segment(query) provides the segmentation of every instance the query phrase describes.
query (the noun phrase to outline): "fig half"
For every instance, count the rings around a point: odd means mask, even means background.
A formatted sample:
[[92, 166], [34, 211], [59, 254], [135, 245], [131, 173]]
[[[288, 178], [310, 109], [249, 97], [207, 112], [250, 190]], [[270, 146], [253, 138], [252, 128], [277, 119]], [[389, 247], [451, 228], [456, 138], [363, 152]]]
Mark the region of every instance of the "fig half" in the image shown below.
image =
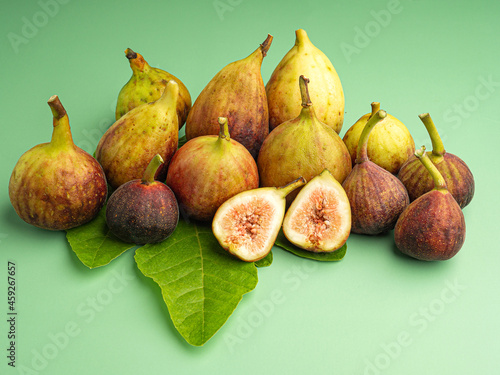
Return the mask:
[[285, 216], [283, 223], [283, 233], [291, 243], [305, 250], [316, 252], [332, 252], [342, 247], [349, 237], [351, 226], [351, 210], [348, 198], [342, 186], [326, 168], [322, 173], [316, 176], [304, 186], [292, 203]]
[[220, 245], [230, 253], [244, 261], [253, 262], [264, 258], [270, 251], [275, 241], [283, 222], [286, 204], [286, 196], [295, 189], [305, 184], [305, 179], [301, 177], [282, 187], [266, 187], [249, 190], [240, 193], [229, 199], [220, 206], [215, 214], [212, 224], [212, 230]]

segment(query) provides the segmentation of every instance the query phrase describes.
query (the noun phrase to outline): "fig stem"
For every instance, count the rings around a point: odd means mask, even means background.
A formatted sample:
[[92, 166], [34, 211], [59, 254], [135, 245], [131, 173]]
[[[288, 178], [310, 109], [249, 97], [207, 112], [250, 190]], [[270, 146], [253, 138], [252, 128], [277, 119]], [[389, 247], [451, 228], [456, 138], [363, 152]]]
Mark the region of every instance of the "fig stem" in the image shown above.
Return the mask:
[[51, 109], [53, 116], [53, 129], [51, 141], [51, 145], [62, 147], [72, 145], [74, 144], [70, 128], [69, 121], [66, 111], [57, 95], [52, 95], [49, 99], [47, 103]]
[[273, 36], [269, 34], [265, 40], [261, 45], [260, 43], [260, 47], [263, 57], [265, 57], [266, 56], [269, 49], [271, 45], [273, 38]]
[[374, 116], [380, 109], [380, 103], [378, 102], [372, 102], [371, 105], [372, 111], [370, 117], [370, 118]]
[[167, 83], [161, 96], [156, 102], [160, 102], [165, 103], [166, 106], [170, 106], [171, 102], [175, 100], [176, 102], [178, 99], [179, 87], [178, 83], [174, 80], [171, 80], [167, 82]]
[[155, 176], [158, 169], [163, 163], [163, 161], [162, 157], [158, 154], [156, 154], [152, 159], [148, 165], [143, 175], [142, 180], [142, 184], [148, 185], [154, 182], [155, 180]]
[[445, 180], [442, 175], [434, 164], [431, 160], [428, 155], [425, 151], [426, 150], [425, 146], [422, 146], [421, 149], [415, 151], [415, 155], [429, 172], [434, 181], [434, 189], [439, 190], [447, 189], [447, 186]]
[[219, 135], [219, 139], [223, 139], [229, 141], [230, 141], [230, 135], [228, 125], [228, 119], [225, 117], [219, 117], [218, 120], [220, 127]]
[[280, 192], [283, 196], [284, 198], [290, 193], [297, 188], [305, 184], [306, 180], [302, 177], [300, 177], [284, 186], [280, 187], [277, 188], [279, 193]]
[[369, 160], [367, 153], [367, 151], [369, 136], [373, 128], [382, 120], [387, 117], [387, 113], [383, 110], [378, 110], [375, 114], [371, 116], [367, 122], [364, 127], [358, 143], [357, 151], [357, 155], [355, 163], [359, 164], [365, 162]]
[[312, 104], [311, 99], [310, 101], [310, 96], [308, 88], [308, 84], [310, 80], [302, 75], [299, 78], [299, 84], [302, 101], [302, 106], [303, 108], [307, 108], [311, 106]]
[[304, 29], [299, 29], [295, 31], [296, 38], [295, 45], [299, 45], [299, 44], [303, 45], [306, 41], [309, 41], [308, 35]]
[[125, 51], [126, 56], [129, 61], [131, 69], [132, 69], [134, 74], [143, 72], [149, 68], [149, 66], [141, 54], [134, 52], [132, 49], [128, 48]]
[[431, 153], [435, 156], [443, 156], [446, 152], [442, 140], [432, 119], [428, 113], [425, 113], [418, 116], [424, 124], [431, 139], [433, 149]]

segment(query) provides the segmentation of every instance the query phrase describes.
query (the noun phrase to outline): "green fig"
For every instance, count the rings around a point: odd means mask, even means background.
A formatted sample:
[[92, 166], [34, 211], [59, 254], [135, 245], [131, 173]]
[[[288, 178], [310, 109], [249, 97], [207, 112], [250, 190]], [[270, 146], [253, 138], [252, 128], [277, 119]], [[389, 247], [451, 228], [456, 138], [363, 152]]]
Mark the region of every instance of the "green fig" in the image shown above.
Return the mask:
[[12, 173], [9, 183], [9, 194], [10, 200], [18, 215], [28, 223], [44, 229], [55, 230], [63, 230], [73, 228], [88, 222], [96, 216], [104, 205], [107, 195], [107, 187], [105, 175], [99, 163], [89, 154], [75, 145], [72, 138], [68, 116], [58, 97], [54, 95], [47, 101], [53, 113], [53, 130], [51, 142], [37, 145], [23, 154], [18, 161]]
[[103, 168], [110, 186], [114, 189], [129, 181], [141, 178], [150, 161], [156, 154], [160, 154], [165, 163], [158, 170], [157, 179], [164, 180], [166, 176], [167, 166], [178, 147], [178, 120], [176, 109], [178, 98], [179, 85], [172, 79], [167, 85], [161, 97], [155, 102], [142, 104], [128, 112], [113, 124], [105, 133], [99, 141], [95, 154], [97, 159]]
[[268, 187], [249, 190], [236, 194], [221, 205], [216, 212], [212, 224], [213, 233], [220, 245], [230, 253], [244, 261], [251, 262], [257, 261], [265, 257], [271, 250], [281, 228], [285, 213], [286, 205], [286, 196], [297, 188], [305, 184], [304, 178], [299, 178], [282, 187]]
[[116, 236], [126, 242], [142, 245], [149, 243], [157, 243], [163, 241], [171, 235], [177, 226], [179, 218], [179, 210], [175, 195], [169, 187], [162, 182], [154, 180], [157, 170], [164, 161], [158, 153], [151, 161], [146, 169], [142, 178], [130, 181], [122, 185], [112, 193], [106, 206], [106, 220], [109, 230]]
[[460, 207], [447, 188], [445, 180], [437, 168], [430, 159], [423, 146], [420, 150], [415, 151], [415, 156], [424, 167], [433, 180], [434, 188], [430, 191], [425, 193], [412, 202], [402, 213], [397, 222], [394, 233], [394, 237], [397, 248], [403, 253], [417, 259], [429, 261], [436, 260], [448, 260], [457, 254], [464, 244], [466, 231], [464, 215]]
[[369, 160], [368, 151], [369, 138], [374, 129], [388, 116], [385, 111], [379, 110], [371, 117], [365, 125], [358, 143], [356, 163], [352, 171], [344, 181], [343, 185], [351, 206], [352, 227], [351, 231], [355, 233], [374, 235], [382, 233], [393, 229], [399, 216], [409, 203], [408, 195], [405, 188], [396, 176]]
[[[404, 124], [392, 115], [387, 114], [386, 118], [381, 121], [373, 130], [370, 136], [367, 150], [369, 159], [376, 164], [393, 174], [397, 174], [402, 165], [412, 156], [415, 150], [415, 146], [414, 141], [409, 131]], [[366, 124], [371, 117], [380, 110], [380, 103], [372, 102], [372, 112], [363, 116], [354, 123], [344, 136], [343, 140], [347, 147], [354, 166], [357, 155], [357, 149], [361, 135]]]
[[215, 135], [219, 134], [218, 118], [222, 116], [227, 118], [229, 122], [229, 131], [232, 138], [247, 148], [255, 159], [262, 144], [269, 132], [269, 123], [267, 99], [261, 72], [262, 61], [270, 47], [273, 37], [269, 34], [267, 39], [251, 54], [247, 57], [229, 64], [216, 74], [202, 91], [194, 103], [186, 121], [186, 138], [189, 140], [202, 135]]
[[[352, 169], [350, 156], [346, 147], [339, 135], [330, 127], [322, 123], [317, 117], [309, 96], [308, 87], [309, 79], [300, 76], [299, 83], [302, 99], [302, 109], [298, 117], [280, 125], [271, 132], [262, 145], [257, 161], [261, 183], [261, 186], [282, 186], [297, 176], [302, 176], [308, 181], [327, 168], [336, 180], [342, 183]], [[287, 200], [289, 204], [297, 193], [289, 194]]]
[[184, 144], [174, 155], [169, 166], [166, 183], [174, 192], [178, 200], [182, 214], [190, 218], [202, 221], [207, 221], [212, 219], [216, 211], [222, 203], [236, 194], [246, 190], [254, 189], [259, 187], [259, 179], [257, 166], [255, 161], [247, 149], [236, 141], [230, 138], [227, 118], [219, 117], [220, 131], [219, 136], [209, 135], [197, 137]]
[[168, 82], [174, 80], [179, 85], [179, 89], [177, 105], [178, 125], [180, 129], [184, 124], [191, 106], [191, 97], [188, 90], [181, 80], [169, 73], [161, 69], [152, 67], [146, 62], [141, 54], [135, 52], [129, 48], [126, 48], [125, 53], [133, 73], [130, 79], [122, 88], [118, 96], [116, 108], [116, 120], [134, 108], [142, 104], [154, 102], [160, 98]]
[[[469, 204], [474, 196], [475, 184], [473, 174], [465, 162], [456, 155], [446, 152], [440, 136], [429, 114], [426, 113], [419, 116], [426, 128], [432, 141], [433, 150], [426, 153], [444, 178], [448, 189], [462, 209]], [[412, 156], [398, 173], [398, 177], [408, 190], [410, 201], [417, 199], [420, 196], [434, 188], [434, 181], [424, 166], [420, 162], [416, 156]]]
[[301, 94], [295, 83], [298, 76], [304, 75], [316, 84], [310, 88], [311, 99], [314, 104], [317, 116], [320, 121], [340, 133], [343, 124], [344, 114], [344, 96], [341, 82], [337, 73], [331, 62], [326, 55], [312, 44], [307, 34], [303, 29], [295, 30], [296, 37], [295, 44], [284, 57], [275, 69], [266, 85], [266, 92], [268, 100], [270, 131], [284, 122], [296, 118], [300, 112]]

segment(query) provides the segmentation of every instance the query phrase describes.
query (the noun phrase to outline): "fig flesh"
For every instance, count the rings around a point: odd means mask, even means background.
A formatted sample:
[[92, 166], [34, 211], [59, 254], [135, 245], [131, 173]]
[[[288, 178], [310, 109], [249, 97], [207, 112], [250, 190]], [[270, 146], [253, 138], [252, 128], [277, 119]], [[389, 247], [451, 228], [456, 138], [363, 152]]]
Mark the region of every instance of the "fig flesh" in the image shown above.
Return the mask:
[[175, 193], [182, 213], [188, 217], [196, 220], [205, 221], [211, 220], [219, 206], [228, 199], [236, 194], [246, 190], [254, 189], [259, 187], [259, 179], [257, 166], [255, 161], [247, 149], [238, 142], [230, 138], [227, 118], [219, 117], [220, 131], [219, 136], [211, 135], [201, 136], [190, 140], [175, 153], [170, 164], [167, 175], [166, 183]]
[[394, 237], [397, 248], [403, 253], [417, 259], [426, 261], [439, 260], [448, 260], [457, 254], [464, 244], [466, 231], [464, 215], [460, 207], [446, 187], [446, 183], [444, 178], [425, 152], [425, 146], [416, 151], [415, 155], [432, 177], [435, 186], [432, 190], [424, 194], [412, 202], [399, 217], [394, 232]]
[[98, 213], [104, 205], [107, 195], [107, 187], [105, 175], [99, 163], [89, 154], [74, 144], [71, 133], [68, 116], [58, 97], [54, 95], [47, 101], [53, 113], [53, 130], [51, 142], [37, 145], [23, 154], [18, 161], [11, 175], [9, 183], [9, 195], [11, 203], [19, 216], [28, 223], [41, 228], [51, 230], [63, 230], [76, 227], [92, 220]]
[[160, 155], [156, 155], [151, 161], [144, 174], [143, 178], [130, 181], [122, 185], [111, 194], [106, 207], [106, 222], [111, 232], [123, 241], [140, 245], [161, 242], [170, 236], [176, 228], [179, 217], [178, 205], [174, 194], [170, 188], [162, 182], [153, 180], [157, 170], [163, 161]]
[[167, 84], [170, 80], [174, 80], [179, 86], [178, 98], [176, 109], [178, 117], [178, 127], [181, 128], [185, 122], [189, 111], [191, 107], [191, 98], [188, 90], [181, 80], [169, 73], [161, 69], [152, 67], [146, 62], [141, 54], [135, 52], [129, 48], [126, 48], [125, 53], [133, 73], [130, 79], [122, 88], [119, 93], [116, 108], [116, 120], [134, 108], [142, 104], [154, 102], [160, 98]]
[[[446, 152], [440, 136], [429, 114], [426, 113], [419, 116], [426, 128], [432, 141], [433, 150], [427, 152], [430, 159], [437, 168], [444, 178], [448, 189], [462, 209], [469, 204], [474, 196], [475, 184], [473, 174], [465, 162], [456, 155]], [[398, 174], [398, 177], [406, 187], [411, 201], [413, 201], [420, 196], [434, 188], [434, 182], [430, 174], [414, 154], [401, 169]]]
[[217, 211], [212, 222], [212, 230], [220, 245], [230, 253], [244, 261], [253, 262], [264, 258], [271, 250], [281, 227], [285, 213], [286, 201], [286, 195], [298, 187], [304, 185], [305, 181], [302, 177], [280, 188], [268, 187], [244, 191], [232, 197], [222, 204]]
[[356, 163], [352, 171], [343, 184], [351, 206], [352, 225], [351, 231], [355, 233], [373, 235], [379, 234], [393, 229], [399, 216], [409, 203], [408, 195], [405, 188], [396, 176], [369, 160], [367, 153], [367, 148], [371, 132], [387, 115], [385, 111], [379, 110], [367, 122], [359, 140]]
[[331, 174], [328, 170], [324, 170], [321, 174], [315, 177], [304, 186], [298, 194], [287, 211], [283, 223], [283, 233], [291, 243], [305, 250], [316, 252], [332, 252], [342, 247], [349, 237], [351, 226], [351, 211], [349, 201], [345, 192], [341, 185]]
[[[412, 156], [415, 150], [414, 140], [406, 126], [394, 116], [387, 114], [386, 118], [381, 121], [373, 130], [370, 136], [367, 150], [369, 159], [376, 164], [393, 174], [397, 174], [402, 165]], [[372, 112], [363, 116], [353, 125], [348, 130], [342, 139], [347, 146], [354, 166], [357, 155], [357, 150], [360, 137], [367, 122], [380, 108], [380, 103], [372, 102]]]

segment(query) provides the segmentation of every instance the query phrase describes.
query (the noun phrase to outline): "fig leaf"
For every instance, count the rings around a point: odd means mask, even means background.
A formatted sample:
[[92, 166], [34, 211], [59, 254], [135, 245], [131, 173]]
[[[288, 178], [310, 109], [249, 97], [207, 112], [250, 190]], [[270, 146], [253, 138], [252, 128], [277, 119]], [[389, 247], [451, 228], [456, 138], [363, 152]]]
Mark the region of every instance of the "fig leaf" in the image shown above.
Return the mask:
[[83, 264], [91, 269], [109, 264], [114, 259], [129, 249], [137, 245], [123, 242], [112, 234], [107, 227], [105, 218], [106, 206], [104, 206], [96, 217], [90, 222], [78, 227], [72, 229], [66, 230], [66, 237], [72, 249]]
[[339, 261], [345, 256], [347, 248], [347, 243], [345, 244], [339, 249], [332, 252], [324, 253], [317, 253], [304, 250], [290, 243], [284, 234], [282, 230], [280, 230], [274, 245], [292, 253], [297, 256], [309, 259], [320, 261]]
[[157, 244], [148, 244], [136, 250], [135, 259], [139, 270], [146, 276], [151, 278], [160, 286], [163, 298], [167, 306], [174, 326], [189, 344], [199, 346], [205, 344], [222, 326], [233, 312], [245, 293], [249, 292], [255, 288], [258, 282], [257, 269], [254, 263], [243, 262], [229, 255], [219, 244], [212, 232], [210, 225], [186, 221], [181, 218], [174, 233], [166, 240]]
[[268, 255], [262, 259], [258, 261], [254, 262], [255, 266], [259, 268], [267, 267], [271, 265], [273, 261], [273, 254], [271, 250]]

